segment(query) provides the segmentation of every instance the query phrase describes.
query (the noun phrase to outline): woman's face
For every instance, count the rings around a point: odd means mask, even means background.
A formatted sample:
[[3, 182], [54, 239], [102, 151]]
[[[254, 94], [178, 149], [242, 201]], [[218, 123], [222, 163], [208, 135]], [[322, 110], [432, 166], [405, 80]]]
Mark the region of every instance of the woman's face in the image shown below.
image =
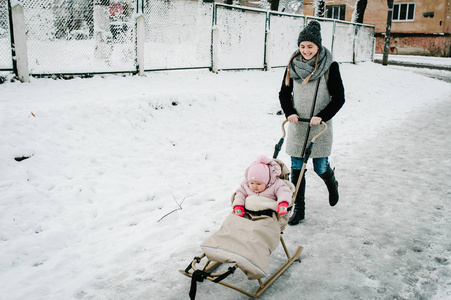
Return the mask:
[[301, 41], [299, 48], [300, 48], [300, 52], [304, 58], [304, 59], [309, 60], [313, 58], [317, 53], [319, 49], [318, 47], [315, 43], [308, 41], [303, 41], [302, 43]]

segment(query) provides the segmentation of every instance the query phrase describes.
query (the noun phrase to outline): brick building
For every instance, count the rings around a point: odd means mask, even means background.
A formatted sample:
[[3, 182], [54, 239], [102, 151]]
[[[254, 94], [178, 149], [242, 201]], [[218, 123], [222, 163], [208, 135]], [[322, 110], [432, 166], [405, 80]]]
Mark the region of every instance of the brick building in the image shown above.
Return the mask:
[[[451, 2], [447, 0], [394, 0], [393, 15], [393, 19], [391, 29], [390, 53], [394, 54], [436, 56], [451, 57]], [[388, 11], [388, 5], [386, 0], [368, 0], [363, 19], [363, 24], [375, 25], [376, 49], [376, 53], [383, 53]], [[325, 0], [325, 17], [351, 21], [357, 0]], [[302, 8], [297, 12], [306, 15], [314, 15], [315, 12], [314, 1], [310, 0], [306, 0]]]

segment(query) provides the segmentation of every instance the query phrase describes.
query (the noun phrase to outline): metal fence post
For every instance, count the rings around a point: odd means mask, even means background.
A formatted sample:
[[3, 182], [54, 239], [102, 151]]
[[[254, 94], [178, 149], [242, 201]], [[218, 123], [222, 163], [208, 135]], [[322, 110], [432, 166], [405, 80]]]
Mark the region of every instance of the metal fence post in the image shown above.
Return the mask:
[[351, 63], [356, 64], [356, 41], [358, 33], [359, 28], [357, 24], [356, 24], [354, 28], [353, 45], [353, 62]]
[[333, 54], [334, 52], [335, 35], [336, 25], [336, 21], [333, 21], [332, 39], [330, 52]]
[[[271, 43], [266, 42], [265, 51], [265, 67], [266, 71], [272, 70], [271, 69]], [[266, 41], [269, 41], [271, 37], [271, 32], [269, 31], [267, 31], [266, 36]]]
[[11, 20], [12, 25], [11, 29], [12, 33], [12, 48], [14, 49], [15, 55], [14, 59], [16, 63], [15, 66], [16, 66], [15, 70], [16, 74], [21, 82], [30, 82], [28, 64], [28, 60], [26, 38], [26, 30], [24, 18], [24, 11], [22, 6], [17, 2], [11, 9]]
[[212, 43], [211, 47], [212, 61], [212, 72], [217, 73], [218, 73], [218, 61], [219, 41], [219, 30], [217, 26], [217, 7], [215, 3], [213, 3], [212, 24]]
[[271, 15], [268, 11], [266, 21], [265, 47], [265, 59], [264, 66], [266, 71], [272, 70], [271, 69], [271, 43], [272, 45], [270, 38], [271, 38], [270, 19]]
[[213, 38], [212, 39], [212, 72], [217, 73], [218, 73], [218, 61], [219, 41], [219, 30], [217, 26], [215, 25], [214, 25], [212, 30], [213, 34], [212, 33]]
[[145, 31], [145, 19], [143, 15], [141, 14], [136, 18], [137, 26], [137, 36], [136, 40], [137, 46], [136, 44], [137, 50], [137, 67], [139, 76], [144, 76], [144, 53]]

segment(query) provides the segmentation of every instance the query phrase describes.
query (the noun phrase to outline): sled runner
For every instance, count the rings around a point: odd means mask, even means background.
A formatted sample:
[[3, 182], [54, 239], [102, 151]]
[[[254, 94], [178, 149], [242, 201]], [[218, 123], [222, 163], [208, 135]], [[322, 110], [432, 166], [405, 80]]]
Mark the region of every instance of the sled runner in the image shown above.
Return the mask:
[[[266, 202], [262, 199], [257, 198], [253, 200], [247, 200], [245, 205], [246, 213], [244, 217], [237, 216], [233, 212], [227, 216], [219, 230], [211, 236], [201, 245], [202, 255], [195, 257], [185, 270], [178, 270], [183, 274], [191, 278], [190, 298], [194, 300], [197, 290], [197, 282], [208, 280], [235, 290], [253, 298], [257, 298], [298, 259], [304, 247], [298, 246], [291, 255], [282, 236], [284, 230], [288, 222], [290, 213], [280, 217], [275, 211], [277, 207], [277, 201]], [[305, 172], [305, 167], [315, 140], [327, 130], [327, 124], [322, 122], [324, 129], [314, 137], [305, 150], [304, 163], [296, 187], [289, 181], [289, 169], [277, 157], [283, 143], [286, 133], [284, 126], [287, 120], [282, 123], [283, 136], [275, 147], [273, 158], [280, 166], [282, 171], [280, 176], [292, 190], [294, 200], [298, 191], [300, 182]], [[228, 276], [233, 274], [239, 268], [249, 279], [258, 281], [258, 286], [254, 292], [249, 292], [242, 288], [224, 281]], [[277, 248], [280, 241], [287, 259], [285, 263], [276, 270], [273, 274], [269, 275], [269, 262], [271, 253]], [[222, 265], [228, 267], [225, 271], [214, 271]], [[298, 118], [302, 122], [310, 122], [310, 120]], [[291, 212], [291, 206], [287, 209]], [[205, 259], [204, 264], [200, 263]]]

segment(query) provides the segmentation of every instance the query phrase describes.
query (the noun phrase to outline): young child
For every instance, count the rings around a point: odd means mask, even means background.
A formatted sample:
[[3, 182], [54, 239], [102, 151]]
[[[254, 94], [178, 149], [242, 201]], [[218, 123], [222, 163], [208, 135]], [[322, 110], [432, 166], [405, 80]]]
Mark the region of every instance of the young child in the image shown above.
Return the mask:
[[257, 158], [257, 160], [248, 167], [245, 172], [245, 179], [237, 190], [233, 202], [233, 210], [236, 215], [243, 217], [245, 214], [246, 201], [251, 197], [257, 196], [276, 201], [277, 212], [281, 215], [285, 215], [287, 212], [287, 208], [291, 202], [293, 193], [289, 186], [281, 179], [279, 177], [281, 173], [281, 168], [278, 163], [262, 155]]

